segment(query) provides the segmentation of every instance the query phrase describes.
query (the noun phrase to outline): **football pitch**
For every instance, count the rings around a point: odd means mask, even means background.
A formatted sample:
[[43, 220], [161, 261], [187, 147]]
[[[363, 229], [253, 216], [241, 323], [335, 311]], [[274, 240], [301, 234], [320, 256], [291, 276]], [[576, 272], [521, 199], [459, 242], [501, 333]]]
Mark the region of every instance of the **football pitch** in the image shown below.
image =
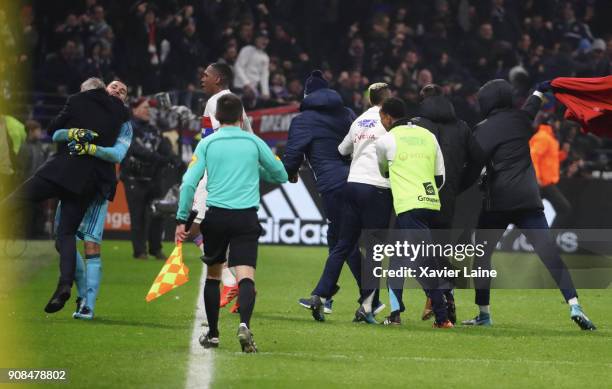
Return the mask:
[[[347, 267], [343, 270], [340, 293], [334, 298], [333, 312], [324, 323], [314, 322], [308, 311], [296, 304], [299, 297], [307, 297], [320, 274], [326, 253], [325, 248], [261, 246], [256, 277], [257, 297], [252, 328], [260, 353], [252, 355], [242, 354], [235, 336], [239, 318], [224, 308], [220, 320], [220, 348], [211, 352], [205, 366], [197, 366], [211, 375], [210, 388], [387, 387], [610, 387], [612, 380], [612, 290], [579, 290], [581, 303], [598, 328], [596, 332], [582, 332], [569, 318], [569, 310], [557, 290], [496, 290], [492, 292], [492, 315], [495, 325], [490, 328], [467, 328], [459, 326], [451, 330], [433, 330], [430, 323], [419, 320], [425, 297], [422, 291], [412, 289], [405, 292], [406, 311], [401, 327], [386, 327], [351, 323], [356, 307], [357, 289]], [[103, 278], [94, 322], [73, 320], [74, 297], [60, 313], [48, 315], [42, 311], [57, 281], [57, 257], [51, 242], [27, 242], [17, 255], [0, 265], [0, 272], [13, 272], [16, 286], [9, 289], [0, 287], [0, 311], [8, 313], [8, 325], [3, 336], [11, 341], [10, 367], [69, 369], [70, 387], [91, 388], [182, 388], [186, 386], [190, 360], [190, 347], [202, 265], [193, 244], [184, 245], [185, 262], [190, 267], [190, 282], [150, 303], [145, 302], [145, 295], [162, 265], [161, 261], [132, 259], [129, 241], [108, 241], [103, 244]], [[458, 290], [456, 299], [459, 320], [471, 318], [475, 313], [472, 290]], [[165, 243], [165, 253], [170, 254], [171, 244]], [[387, 292], [381, 292], [381, 300], [387, 302]]]

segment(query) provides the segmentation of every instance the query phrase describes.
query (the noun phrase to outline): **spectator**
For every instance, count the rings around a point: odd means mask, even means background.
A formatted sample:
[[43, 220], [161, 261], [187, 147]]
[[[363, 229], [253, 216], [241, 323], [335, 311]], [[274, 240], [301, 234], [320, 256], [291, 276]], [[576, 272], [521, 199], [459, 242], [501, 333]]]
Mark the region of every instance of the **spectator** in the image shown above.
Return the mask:
[[610, 59], [606, 57], [605, 52], [606, 48], [606, 44], [603, 39], [595, 39], [591, 46], [580, 62], [580, 69], [575, 76], [580, 77], [603, 77], [611, 74]]
[[89, 31], [90, 38], [90, 42], [98, 40], [103, 39], [107, 36], [108, 32], [111, 28], [108, 24], [105, 19], [105, 11], [103, 6], [99, 5], [94, 5], [92, 9], [91, 20], [88, 27]]
[[364, 40], [360, 37], [354, 37], [351, 41], [346, 54], [344, 57], [342, 68], [345, 69], [361, 71], [364, 69], [365, 47]]
[[21, 52], [19, 58], [19, 62], [26, 65], [30, 70], [34, 60], [32, 57], [36, 50], [39, 40], [39, 35], [34, 23], [34, 18], [33, 11], [31, 6], [24, 6], [21, 11], [21, 30], [17, 38], [18, 42], [17, 47]]
[[534, 15], [532, 19], [527, 19], [526, 24], [526, 31], [533, 41], [536, 44], [544, 46], [546, 48], [552, 48], [554, 40], [553, 24], [549, 21], [545, 21], [541, 15]]
[[285, 76], [280, 73], [274, 73], [272, 77], [270, 90], [271, 92], [271, 98], [275, 103], [279, 104], [283, 104], [289, 101], [289, 92], [286, 85], [286, 81]]
[[196, 24], [194, 19], [189, 18], [184, 21], [179, 34], [170, 43], [171, 47], [168, 62], [165, 67], [172, 81], [169, 86], [170, 87], [183, 89], [196, 84], [197, 72], [198, 67], [206, 62], [206, 51], [199, 38], [196, 34]]
[[242, 47], [253, 44], [254, 32], [254, 24], [252, 20], [245, 20], [240, 26], [238, 34], [238, 41], [240, 46]]
[[13, 117], [6, 115], [0, 115], [0, 199], [10, 192], [16, 183], [15, 180], [18, 169], [17, 156], [26, 138], [26, 132], [23, 124]]
[[303, 97], [303, 86], [300, 80], [296, 78], [291, 80], [288, 85], [288, 95], [287, 100], [293, 102], [300, 101]]
[[38, 79], [38, 85], [43, 91], [57, 93], [64, 96], [68, 93], [73, 93], [79, 90], [79, 85], [83, 78], [83, 64], [81, 60], [78, 56], [76, 43], [72, 40], [67, 40], [64, 44], [60, 52], [49, 55], [39, 72]]
[[[42, 131], [40, 123], [32, 120], [28, 120], [25, 125], [27, 133], [27, 137], [26, 141], [21, 148], [17, 156], [19, 173], [19, 180], [23, 181], [34, 174], [34, 173], [47, 159], [51, 153], [51, 146], [47, 143], [42, 142], [44, 135]], [[33, 204], [34, 211], [27, 214], [28, 219], [24, 224], [26, 237], [30, 239], [45, 237], [45, 211], [47, 207], [45, 203]]]
[[419, 90], [425, 87], [426, 85], [433, 84], [433, 77], [431, 71], [427, 69], [421, 69], [418, 74], [417, 79], [417, 86]]
[[296, 39], [289, 34], [283, 24], [277, 24], [274, 29], [274, 36], [270, 44], [269, 51], [270, 55], [287, 60], [292, 62], [298, 60], [298, 55], [300, 54], [300, 50], [296, 43]]
[[349, 73], [344, 71], [339, 78], [339, 83], [340, 87], [338, 91], [342, 99], [345, 106], [352, 109], [353, 111], [362, 112], [364, 108], [363, 96], [367, 84], [368, 84], [367, 80], [362, 77], [362, 73], [358, 70], [354, 70]]
[[266, 100], [270, 98], [269, 83], [269, 64], [270, 60], [268, 55], [265, 51], [269, 42], [267, 31], [260, 31], [255, 38], [255, 45], [248, 45], [242, 48], [239, 53], [234, 68], [235, 73], [234, 84], [236, 88], [242, 89], [244, 93], [257, 99], [259, 98]]
[[161, 40], [158, 29], [158, 24], [155, 7], [147, 6], [147, 3], [141, 3], [136, 9], [130, 24], [132, 31], [129, 36], [128, 40], [130, 68], [130, 73], [134, 79], [130, 84], [141, 86], [143, 94], [149, 94], [159, 91], [160, 69], [160, 56], [159, 56]]
[[144, 98], [136, 101], [133, 107], [134, 126], [133, 139], [128, 153], [121, 164], [121, 179], [124, 183], [131, 222], [131, 237], [133, 249], [133, 258], [138, 259], [147, 259], [149, 254], [160, 260], [165, 260], [166, 256], [162, 251], [162, 246], [161, 242], [163, 225], [163, 218], [158, 215], [152, 215], [150, 207], [152, 201], [162, 195], [161, 169], [173, 161], [170, 145], [157, 128], [149, 124], [150, 119], [149, 102]]
[[492, 0], [493, 8], [492, 7], [491, 17], [492, 25], [494, 33], [497, 39], [512, 43], [516, 42], [519, 38], [520, 34], [520, 26], [518, 20], [518, 18], [513, 9], [506, 7], [504, 0]]
[[235, 44], [231, 44], [233, 45], [227, 45], [222, 55], [216, 62], [228, 64], [229, 66], [233, 68], [233, 66], [237, 58], [238, 53], [237, 48]]
[[44, 135], [39, 122], [32, 120], [28, 120], [25, 125], [25, 129], [27, 133], [27, 137], [17, 156], [19, 163], [20, 176], [24, 178], [24, 179], [30, 177], [46, 160], [50, 154], [51, 148], [48, 143], [43, 143]]
[[576, 19], [574, 7], [569, 1], [564, 4], [562, 12], [563, 20], [556, 24], [555, 29], [555, 35], [563, 37], [565, 41], [569, 46], [571, 50], [576, 49], [582, 40], [587, 40], [591, 42], [594, 40], [588, 25]]
[[96, 77], [106, 81], [112, 80], [115, 75], [113, 69], [112, 49], [110, 43], [105, 40], [94, 42], [91, 51], [91, 53], [86, 61], [87, 65], [86, 75], [89, 77]]

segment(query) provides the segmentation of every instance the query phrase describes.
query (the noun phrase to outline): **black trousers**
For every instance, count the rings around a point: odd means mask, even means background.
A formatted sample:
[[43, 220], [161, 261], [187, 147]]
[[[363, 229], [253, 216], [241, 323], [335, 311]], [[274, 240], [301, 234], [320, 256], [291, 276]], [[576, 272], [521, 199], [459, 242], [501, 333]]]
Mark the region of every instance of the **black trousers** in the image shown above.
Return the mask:
[[151, 212], [151, 205], [152, 201], [161, 195], [161, 187], [157, 181], [153, 180], [149, 181], [132, 179], [124, 179], [126, 197], [131, 221], [131, 230], [130, 232], [134, 257], [145, 254], [147, 254], [147, 242], [149, 254], [156, 254], [161, 251], [162, 245], [161, 243], [163, 230], [163, 217], [159, 216], [153, 216]]
[[[392, 210], [392, 197], [390, 189], [379, 188], [375, 186], [361, 183], [349, 182], [344, 187], [344, 195], [342, 203], [335, 204], [340, 215], [337, 221], [341, 223], [338, 236], [333, 238], [336, 243], [330, 251], [322, 274], [319, 281], [312, 294], [328, 298], [332, 297], [345, 260], [349, 265], [360, 289], [360, 304], [371, 294], [373, 290], [362, 288], [362, 268], [369, 270], [372, 265], [371, 253], [367, 253], [366, 262], [362, 263], [358, 245], [362, 230], [371, 230], [375, 229], [386, 230], [389, 226], [389, 221]], [[378, 305], [378, 289], [376, 287], [372, 306]], [[330, 241], [328, 231], [328, 242]], [[328, 203], [328, 208], [332, 207]]]
[[[22, 211], [28, 214], [33, 210], [35, 205], [45, 200], [56, 198], [62, 202], [60, 214], [60, 221], [56, 232], [57, 238], [57, 247], [60, 254], [60, 273], [59, 284], [73, 285], [76, 266], [76, 243], [75, 236], [85, 213], [95, 194], [93, 189], [88, 190], [84, 193], [78, 195], [68, 191], [55, 183], [34, 175], [3, 200], [0, 207], [5, 209], [9, 217], [17, 217], [17, 213]], [[23, 220], [30, 220], [28, 216]], [[18, 217], [24, 217], [23, 213]]]
[[[321, 196], [324, 211], [328, 224], [327, 238], [328, 252], [330, 256], [340, 237], [340, 230], [342, 226], [344, 216], [345, 196], [345, 185], [328, 192], [322, 193]], [[325, 278], [330, 281], [338, 279], [345, 260], [359, 287], [361, 276], [361, 255], [357, 243], [351, 247], [349, 254], [335, 260], [328, 257], [323, 272], [322, 279]], [[330, 297], [334, 294], [323, 291], [320, 284], [311, 293], [325, 297]], [[332, 289], [337, 285], [334, 283]]]
[[[432, 239], [430, 229], [431, 224], [438, 211], [426, 209], [414, 209], [409, 211], [403, 212], [397, 215], [395, 228], [403, 230], [411, 230], [406, 236], [411, 243], [422, 242], [426, 244], [432, 243]], [[447, 289], [446, 287], [441, 289], [441, 284], [445, 285], [444, 281], [436, 279], [432, 280], [425, 279], [421, 277], [416, 277], [416, 279], [422, 287], [426, 295], [432, 299], [432, 307], [434, 311], [437, 323], [442, 323], [448, 319], [446, 303], [444, 293]], [[391, 310], [396, 311], [404, 312], [405, 308], [403, 301], [403, 292], [404, 278], [388, 279], [388, 285], [390, 290]], [[395, 270], [403, 264], [414, 269], [419, 275], [420, 271], [419, 268], [425, 266], [436, 268], [438, 265], [437, 261], [431, 262], [432, 258], [426, 258], [421, 256], [414, 261], [395, 261], [391, 258], [389, 268]]]
[[[475, 239], [477, 244], [484, 244], [484, 255], [473, 263], [485, 269], [491, 269], [491, 258], [497, 244], [509, 224], [515, 224], [523, 233], [535, 250], [541, 261], [546, 267], [557, 284], [563, 296], [566, 301], [578, 296], [568, 269], [561, 257], [542, 210], [537, 209], [533, 210], [503, 211], [481, 211], [478, 223], [478, 228]], [[476, 279], [475, 300], [476, 305], [490, 305], [490, 287], [491, 279], [487, 278]]]

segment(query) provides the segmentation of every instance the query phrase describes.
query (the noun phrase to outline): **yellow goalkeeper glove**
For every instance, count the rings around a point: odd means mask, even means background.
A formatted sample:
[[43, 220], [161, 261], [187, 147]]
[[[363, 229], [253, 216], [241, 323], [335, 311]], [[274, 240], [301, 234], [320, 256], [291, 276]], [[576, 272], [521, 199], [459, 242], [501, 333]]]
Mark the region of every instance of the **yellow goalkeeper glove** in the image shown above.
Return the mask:
[[72, 128], [68, 130], [68, 139], [71, 141], [75, 141], [81, 143], [88, 143], [94, 141], [92, 140], [99, 135], [95, 132], [87, 129]]
[[80, 143], [75, 141], [71, 141], [68, 145], [69, 152], [71, 156], [86, 155], [90, 155], [94, 156], [96, 152], [96, 148], [97, 148], [95, 144], [85, 143]]

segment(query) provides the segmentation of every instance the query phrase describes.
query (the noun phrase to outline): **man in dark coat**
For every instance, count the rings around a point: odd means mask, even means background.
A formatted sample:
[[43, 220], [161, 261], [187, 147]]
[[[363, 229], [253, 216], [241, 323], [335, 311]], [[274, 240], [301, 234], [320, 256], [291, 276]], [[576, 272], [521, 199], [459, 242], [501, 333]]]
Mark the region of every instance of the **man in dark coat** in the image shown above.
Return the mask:
[[452, 228], [456, 197], [460, 192], [460, 187], [464, 169], [469, 157], [470, 145], [473, 140], [471, 130], [465, 122], [457, 118], [454, 107], [447, 97], [443, 96], [441, 87], [433, 83], [424, 87], [420, 93], [422, 100], [419, 108], [420, 116], [410, 119], [412, 123], [427, 129], [434, 134], [440, 146], [445, 161], [445, 183], [440, 191], [441, 209], [433, 228], [448, 229]]
[[[71, 156], [66, 144], [60, 144], [57, 152], [26, 181], [0, 204], [10, 212], [25, 210], [31, 205], [55, 197], [62, 202], [60, 221], [57, 231], [57, 244], [60, 255], [60, 276], [57, 289], [45, 309], [48, 314], [61, 310], [70, 296], [71, 287], [74, 280], [76, 263], [76, 246], [75, 235], [88, 206], [97, 194], [111, 200], [114, 196], [116, 185], [116, 178], [113, 164], [90, 155]], [[48, 131], [51, 136], [57, 129], [68, 129], [68, 137], [70, 141], [89, 142], [108, 147], [113, 146], [116, 141], [121, 125], [129, 119], [128, 112], [119, 99], [112, 97], [105, 91], [103, 81], [96, 79], [89, 79], [81, 85], [82, 92], [70, 96], [59, 115], [50, 123]]]
[[[491, 258], [494, 248], [509, 224], [513, 224], [520, 228], [534, 248], [543, 263], [548, 269], [570, 307], [570, 316], [583, 330], [594, 330], [595, 326], [582, 310], [569, 272], [549, 231], [549, 227], [545, 218], [538, 185], [530, 154], [529, 140], [534, 133], [533, 120], [540, 108], [544, 92], [550, 89], [550, 82], [542, 83], [521, 109], [513, 109], [512, 94], [512, 86], [505, 80], [498, 79], [487, 82], [478, 92], [478, 99], [484, 120], [475, 128], [472, 157], [466, 176], [465, 186], [470, 186], [480, 174], [482, 168], [486, 166], [486, 175], [483, 181], [484, 197], [483, 208], [479, 217], [476, 242], [484, 245], [484, 255], [475, 259], [475, 265], [487, 270], [491, 265]], [[489, 310], [490, 290], [490, 278], [476, 280], [476, 303], [481, 311], [474, 319], [464, 321], [463, 325], [481, 325], [490, 326], [492, 322]]]
[[[345, 107], [339, 93], [329, 88], [320, 70], [314, 70], [307, 79], [305, 85], [305, 97], [300, 108], [301, 113], [292, 120], [285, 151], [282, 160], [291, 182], [296, 182], [298, 171], [305, 157], [313, 171], [316, 181], [316, 187], [322, 198], [323, 206], [328, 222], [327, 242], [330, 253], [337, 241], [342, 216], [343, 198], [343, 189], [346, 184], [349, 172], [350, 162], [342, 157], [338, 151], [338, 147], [348, 132], [356, 116], [353, 111]], [[321, 296], [327, 305], [328, 313], [331, 308], [329, 301], [332, 296], [320, 291], [322, 282], [328, 278], [333, 279], [333, 274], [339, 273], [338, 268], [343, 266], [343, 262], [337, 263], [327, 262], [318, 286], [312, 292], [313, 297], [317, 297], [316, 305], [312, 303], [313, 298], [300, 300], [301, 305], [312, 310], [314, 319], [321, 321], [325, 318], [320, 314]], [[356, 247], [346, 261], [357, 280], [360, 276], [360, 254]], [[336, 284], [335, 293], [340, 288]]]
[[[471, 130], [465, 122], [457, 118], [453, 104], [443, 95], [441, 86], [430, 84], [424, 87], [420, 93], [421, 101], [419, 109], [420, 116], [409, 120], [414, 124], [427, 129], [435, 136], [442, 151], [445, 167], [445, 183], [439, 192], [441, 207], [440, 212], [435, 214], [430, 228], [444, 230], [437, 234], [434, 231], [434, 237], [443, 244], [450, 243], [450, 230], [453, 224], [456, 198], [460, 192], [460, 188], [465, 166], [468, 160], [470, 149], [470, 145], [473, 140]], [[446, 291], [445, 294], [447, 302], [449, 318], [454, 325], [456, 319], [453, 291]], [[434, 315], [431, 306], [431, 299], [428, 298], [422, 315], [423, 321]]]

